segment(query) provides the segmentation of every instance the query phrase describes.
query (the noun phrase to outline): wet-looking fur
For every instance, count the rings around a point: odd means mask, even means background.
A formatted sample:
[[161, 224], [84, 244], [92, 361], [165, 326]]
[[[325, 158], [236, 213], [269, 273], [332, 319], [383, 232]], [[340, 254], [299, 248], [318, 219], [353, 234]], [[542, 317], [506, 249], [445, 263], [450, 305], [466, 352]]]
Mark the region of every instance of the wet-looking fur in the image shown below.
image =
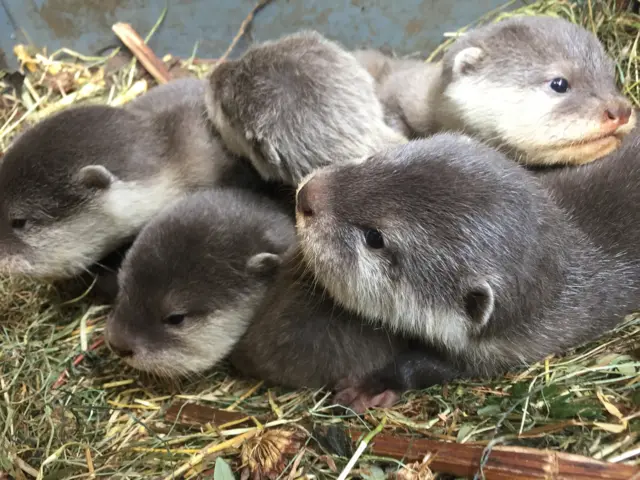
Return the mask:
[[381, 105], [376, 96], [372, 78], [353, 56], [336, 43], [313, 31], [303, 31], [253, 46], [240, 59], [227, 61], [217, 66], [210, 75], [206, 101], [209, 115], [228, 148], [238, 155], [248, 158], [263, 178], [295, 185], [314, 168], [368, 155], [390, 142], [404, 142], [404, 138], [385, 124]]
[[[306, 178], [297, 194], [298, 234], [306, 262], [333, 297], [343, 306], [391, 329], [423, 339], [425, 344], [447, 356], [451, 365], [469, 375], [488, 375], [539, 360], [552, 353], [561, 353], [607, 331], [640, 305], [640, 271], [638, 247], [631, 247], [640, 233], [637, 213], [621, 207], [614, 213], [603, 207], [594, 208], [586, 195], [572, 195], [566, 192], [546, 190], [534, 176], [493, 149], [464, 135], [440, 134], [379, 153], [364, 161], [324, 168]], [[380, 375], [391, 388], [421, 388], [444, 377], [437, 374], [422, 350], [395, 361]], [[620, 236], [622, 227], [629, 227], [626, 257], [606, 245], [605, 227], [618, 233], [608, 233], [612, 240]], [[618, 178], [617, 188], [640, 190], [640, 169], [636, 158], [634, 168], [624, 167], [634, 180]], [[587, 189], [606, 192], [615, 181], [611, 178], [600, 183], [594, 174]], [[610, 215], [599, 219], [600, 236], [588, 230], [591, 212]], [[556, 204], [554, 197], [564, 198]]]
[[601, 158], [619, 146], [621, 139], [631, 131], [636, 122], [637, 113], [616, 86], [614, 63], [595, 35], [581, 27], [559, 18], [540, 16], [523, 16], [500, 21], [468, 32], [455, 41], [438, 63], [391, 58], [373, 50], [358, 51], [353, 54], [377, 79], [377, 92], [385, 108], [388, 123], [409, 137], [425, 136], [440, 131], [462, 131], [497, 146], [521, 163], [534, 165], [582, 164]]

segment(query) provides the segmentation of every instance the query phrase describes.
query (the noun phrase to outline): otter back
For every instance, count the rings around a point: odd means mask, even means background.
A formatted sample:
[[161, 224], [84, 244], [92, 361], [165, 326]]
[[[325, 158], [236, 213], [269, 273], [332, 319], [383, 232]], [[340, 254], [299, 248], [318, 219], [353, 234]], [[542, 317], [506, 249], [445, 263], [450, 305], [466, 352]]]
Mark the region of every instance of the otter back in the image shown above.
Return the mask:
[[337, 44], [312, 31], [303, 31], [257, 45], [248, 50], [240, 59], [228, 61], [216, 66], [210, 75], [207, 93], [207, 106], [210, 118], [221, 135], [226, 146], [235, 153], [249, 159], [263, 178], [295, 185], [307, 174], [317, 167], [369, 155], [387, 143], [405, 140], [385, 124], [381, 106], [375, 94], [373, 80], [351, 55]]

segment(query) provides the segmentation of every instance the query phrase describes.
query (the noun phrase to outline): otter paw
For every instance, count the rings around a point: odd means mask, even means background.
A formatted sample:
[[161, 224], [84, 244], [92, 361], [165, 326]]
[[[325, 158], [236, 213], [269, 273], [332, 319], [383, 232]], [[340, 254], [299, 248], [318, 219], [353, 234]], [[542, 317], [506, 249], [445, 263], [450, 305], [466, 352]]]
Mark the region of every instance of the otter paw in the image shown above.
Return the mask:
[[373, 391], [365, 386], [353, 382], [349, 378], [337, 383], [337, 392], [334, 398], [334, 402], [349, 408], [359, 414], [366, 412], [369, 408], [388, 408], [394, 405], [400, 398], [399, 394], [393, 390], [388, 389]]

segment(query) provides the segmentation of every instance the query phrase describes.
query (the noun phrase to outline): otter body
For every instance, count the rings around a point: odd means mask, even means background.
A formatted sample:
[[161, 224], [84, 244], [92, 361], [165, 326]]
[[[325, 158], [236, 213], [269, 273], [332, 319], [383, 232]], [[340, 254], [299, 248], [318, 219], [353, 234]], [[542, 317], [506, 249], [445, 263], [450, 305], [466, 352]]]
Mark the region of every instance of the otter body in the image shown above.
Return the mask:
[[407, 347], [408, 341], [397, 335], [391, 335], [386, 328], [372, 325], [365, 319], [336, 305], [309, 273], [304, 273], [296, 250], [291, 250], [288, 255], [279, 273], [253, 318], [247, 331], [235, 347], [230, 357], [232, 364], [243, 373], [277, 384], [297, 388], [319, 388], [325, 386], [333, 389], [345, 378], [353, 376], [359, 378], [385, 366]]
[[355, 158], [365, 157], [388, 143], [405, 142], [404, 138], [385, 124], [381, 105], [376, 95], [372, 78], [350, 53], [334, 42], [313, 31], [304, 31], [285, 36], [278, 40], [265, 42], [249, 49], [241, 58], [221, 63], [211, 73], [207, 90], [207, 105], [209, 116], [228, 148], [236, 154], [249, 159], [263, 178], [295, 186], [307, 174], [315, 168]]
[[120, 273], [120, 293], [113, 312], [107, 323], [107, 340], [112, 349], [132, 366], [168, 376], [195, 373], [208, 369], [229, 354], [232, 364], [243, 373], [263, 379], [270, 383], [295, 387], [318, 387], [330, 385], [351, 374], [364, 375], [382, 367], [404, 348], [403, 340], [389, 335], [384, 328], [371, 326], [364, 320], [337, 307], [319, 287], [304, 273], [296, 252], [294, 224], [288, 213], [280, 210], [269, 200], [248, 192], [231, 189], [219, 189], [192, 195], [169, 208], [149, 223], [139, 235], [126, 258]]
[[616, 86], [614, 64], [595, 35], [563, 19], [543, 16], [525, 16], [512, 18], [471, 30], [455, 41], [438, 63], [390, 58], [374, 51], [358, 51], [355, 56], [377, 80], [377, 93], [384, 106], [388, 123], [410, 138], [423, 137], [440, 131], [455, 131], [467, 133], [489, 143], [523, 164], [536, 166], [549, 165], [584, 164], [603, 157], [617, 148], [636, 123], [637, 114]]
[[261, 302], [281, 262], [281, 256], [295, 240], [295, 231], [291, 215], [270, 199], [250, 191], [224, 188], [194, 193], [168, 207], [150, 221], [141, 231], [127, 254], [120, 270], [118, 280], [119, 290], [113, 311], [107, 322], [106, 339], [111, 348], [133, 367], [169, 376], [193, 373], [207, 369], [226, 356], [246, 330], [253, 312]]
[[618, 256], [637, 263], [640, 258], [640, 243], [638, 239], [638, 230], [640, 223], [640, 149], [640, 128], [636, 128], [630, 135], [625, 138], [622, 145], [602, 161], [579, 166], [553, 169], [543, 169], [535, 172], [540, 182], [550, 191], [555, 202], [567, 212], [572, 221], [588, 234], [591, 239], [602, 249], [609, 254]]
[[[551, 353], [560, 353], [605, 333], [640, 305], [640, 267], [636, 253], [623, 257], [602, 246], [604, 237], [597, 238], [587, 229], [588, 221], [577, 221], [539, 180], [495, 150], [463, 135], [439, 134], [427, 140], [415, 140], [402, 147], [387, 150], [363, 162], [319, 169], [298, 189], [297, 204], [299, 238], [308, 265], [338, 303], [396, 332], [422, 339], [425, 347], [404, 352], [384, 369], [355, 385], [355, 390], [420, 388], [450, 380], [452, 372], [464, 372], [464, 376], [488, 376], [540, 360]], [[640, 177], [619, 187], [640, 189]], [[441, 358], [453, 367], [451, 372], [438, 369]], [[638, 222], [630, 230], [629, 239], [638, 239]], [[622, 211], [616, 217], [627, 226], [627, 219]], [[579, 197], [573, 211], [583, 208]], [[585, 220], [591, 214], [586, 206]]]
[[184, 79], [154, 88], [125, 108], [98, 105], [74, 107], [47, 118], [26, 131], [16, 139], [6, 153], [0, 166], [0, 273], [28, 276], [54, 280], [74, 277], [135, 236], [145, 223], [166, 205], [187, 192], [222, 184], [259, 187], [262, 181], [249, 166], [226, 150], [206, 118], [203, 80]]

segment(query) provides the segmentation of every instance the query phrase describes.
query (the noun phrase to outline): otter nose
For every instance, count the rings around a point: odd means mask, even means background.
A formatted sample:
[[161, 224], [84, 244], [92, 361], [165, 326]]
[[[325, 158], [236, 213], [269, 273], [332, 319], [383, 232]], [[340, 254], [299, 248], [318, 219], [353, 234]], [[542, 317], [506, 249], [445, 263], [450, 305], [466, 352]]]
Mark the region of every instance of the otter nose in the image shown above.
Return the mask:
[[306, 217], [309, 217], [313, 215], [313, 209], [311, 205], [311, 200], [309, 196], [309, 181], [303, 187], [299, 189], [296, 198], [296, 208], [299, 213]]
[[117, 355], [122, 358], [125, 358], [130, 357], [134, 354], [132, 350], [125, 347], [118, 346], [109, 341], [108, 344], [110, 349]]
[[306, 181], [303, 186], [299, 188], [296, 197], [296, 208], [299, 214], [303, 215], [305, 217], [310, 217], [318, 213], [318, 209], [321, 208], [322, 197], [324, 196], [322, 175], [318, 174], [314, 174], [311, 178]]
[[108, 347], [117, 355], [122, 358], [125, 358], [133, 356], [134, 352], [132, 347], [127, 337], [120, 332], [116, 331], [108, 325], [107, 326], [106, 339]]
[[629, 104], [623, 103], [611, 105], [605, 110], [604, 119], [604, 123], [607, 127], [616, 128], [624, 125], [628, 123], [630, 118], [632, 114], [632, 108]]

